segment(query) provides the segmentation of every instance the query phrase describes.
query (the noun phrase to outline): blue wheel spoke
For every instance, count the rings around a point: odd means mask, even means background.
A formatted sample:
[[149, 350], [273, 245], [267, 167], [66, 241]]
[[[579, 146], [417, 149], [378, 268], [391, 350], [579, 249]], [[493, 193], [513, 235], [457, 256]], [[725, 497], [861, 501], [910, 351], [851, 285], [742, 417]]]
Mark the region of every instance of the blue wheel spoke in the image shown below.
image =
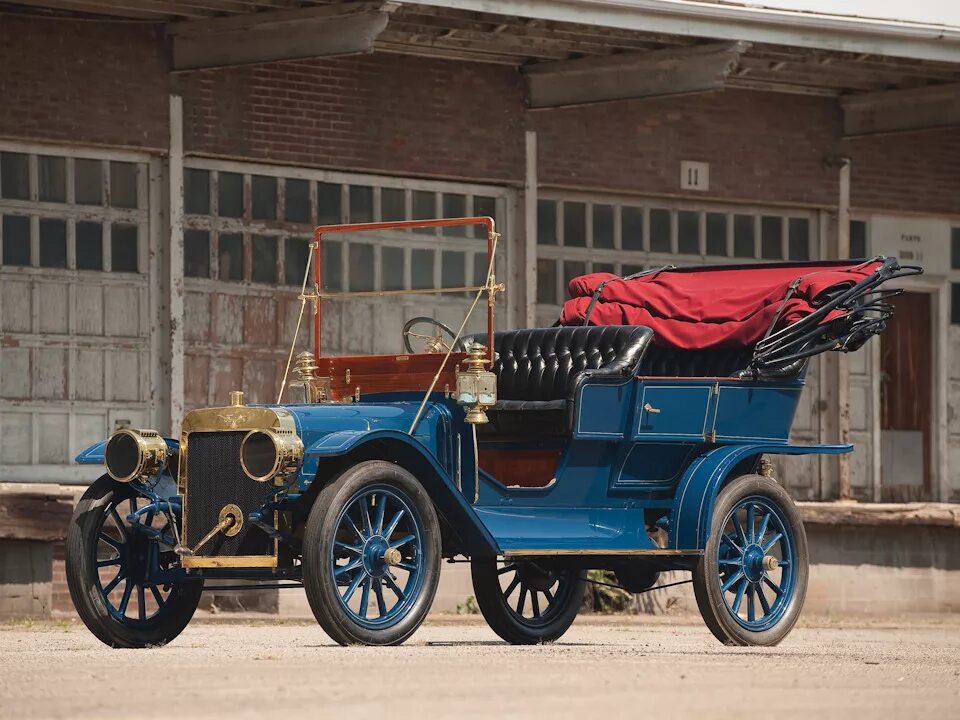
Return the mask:
[[387, 613], [386, 603], [383, 594], [382, 585], [379, 578], [373, 578], [374, 585], [373, 588], [375, 593], [378, 607], [379, 615], [381, 617], [385, 616]]
[[410, 572], [416, 572], [418, 568], [414, 563], [404, 561], [400, 561], [402, 562], [397, 563], [396, 567], [401, 568]]
[[507, 600], [514, 590], [520, 583], [519, 574], [517, 574], [509, 584], [507, 588], [503, 592], [503, 597]]
[[334, 546], [337, 549], [357, 555], [362, 555], [363, 547], [349, 545], [339, 541], [335, 541]]
[[98, 568], [120, 565], [121, 561], [120, 557], [119, 556], [112, 558], [103, 560], [99, 560], [97, 563]]
[[110, 509], [110, 514], [119, 533], [124, 541], [128, 538], [127, 528], [124, 524], [115, 506]]
[[516, 611], [518, 615], [522, 615], [525, 604], [525, 601], [528, 590], [526, 586], [522, 585], [521, 584], [521, 588], [518, 603], [517, 609]]
[[539, 607], [538, 594], [535, 589], [530, 591], [533, 616], [536, 617], [540, 617], [540, 611]]
[[350, 601], [356, 590], [364, 579], [368, 577], [365, 572], [358, 572], [342, 597], [343, 602], [346, 603]]
[[770, 607], [766, 598], [764, 594], [762, 585], [758, 584], [756, 587], [756, 593], [765, 616], [770, 613]]
[[376, 496], [376, 514], [374, 524], [374, 530], [375, 534], [383, 534], [384, 518], [387, 501], [387, 494], [381, 494], [380, 496]]
[[762, 546], [765, 553], [769, 551], [773, 546], [783, 538], [783, 533], [777, 532], [772, 537], [768, 542], [768, 543]]
[[121, 616], [125, 615], [130, 599], [133, 586], [130, 579], [127, 578], [122, 598], [118, 609]]
[[405, 595], [391, 575], [388, 574], [383, 576], [386, 583], [393, 591], [397, 596], [398, 600], [402, 602], [405, 600]]
[[743, 563], [742, 558], [729, 558], [727, 559], [721, 559], [719, 562], [720, 565], [729, 565], [738, 567], [742, 567]]
[[781, 567], [787, 567], [790, 565], [790, 561], [785, 559], [778, 559], [778, 565]]
[[753, 542], [755, 535], [755, 506], [752, 504], [748, 504], [746, 514], [747, 526], [749, 534], [749, 542]]
[[763, 517], [761, 521], [760, 526], [757, 533], [756, 539], [756, 543], [762, 545], [763, 541], [771, 516], [770, 512], [766, 512]]
[[163, 605], [165, 601], [162, 595], [158, 589], [156, 585], [151, 585], [150, 588], [152, 594], [158, 606], [158, 608]]
[[363, 584], [359, 610], [359, 614], [361, 618], [366, 618], [368, 613], [369, 603], [369, 598], [371, 587], [371, 578], [368, 576]]
[[732, 521], [735, 529], [737, 533], [742, 541], [742, 544], [747, 544], [747, 537], [738, 517], [738, 513], [734, 512], [732, 516]]
[[743, 553], [743, 549], [727, 534], [721, 535], [721, 542], [725, 542], [729, 545], [736, 551], [741, 554]]
[[141, 621], [146, 620], [146, 607], [144, 587], [138, 584], [137, 587], [138, 616]]
[[732, 610], [734, 614], [738, 613], [744, 594], [747, 585], [749, 584], [746, 578], [743, 578], [737, 588], [736, 594], [732, 606]]
[[754, 588], [753, 584], [748, 584], [747, 591], [747, 606], [748, 622], [754, 622], [756, 618], [755, 617]]
[[382, 534], [385, 538], [389, 539], [406, 512], [402, 508], [393, 516]]
[[100, 540], [106, 543], [119, 551], [121, 547], [124, 543], [112, 537], [105, 532], [101, 531], [98, 536]]
[[125, 577], [125, 573], [121, 567], [116, 576], [103, 588], [103, 593], [105, 597], [109, 595], [116, 587]]
[[515, 566], [511, 564], [512, 565], [507, 565], [497, 571], [497, 574], [500, 575], [516, 570]]
[[358, 528], [355, 522], [349, 514], [345, 512], [344, 517], [348, 523], [359, 539], [364, 540], [366, 537], [362, 531]]
[[413, 534], [409, 534], [397, 540], [389, 543], [389, 548], [398, 548], [416, 539], [416, 536]]
[[744, 577], [744, 573], [742, 568], [729, 578], [727, 580], [722, 586], [722, 591], [725, 592], [729, 591], [740, 579]]
[[362, 562], [362, 558], [357, 558], [344, 565], [336, 568], [334, 574], [336, 578], [344, 574], [361, 566], [363, 561]]
[[549, 590], [545, 590], [543, 591], [548, 603], [548, 605], [553, 602], [554, 598], [553, 594]]
[[369, 504], [366, 497], [360, 499], [361, 513], [361, 518], [366, 536], [372, 535], [373, 533], [372, 525], [369, 512]]
[[766, 585], [771, 588], [778, 598], [782, 594], [782, 590], [780, 586], [774, 583], [770, 578], [765, 576], [763, 579]]

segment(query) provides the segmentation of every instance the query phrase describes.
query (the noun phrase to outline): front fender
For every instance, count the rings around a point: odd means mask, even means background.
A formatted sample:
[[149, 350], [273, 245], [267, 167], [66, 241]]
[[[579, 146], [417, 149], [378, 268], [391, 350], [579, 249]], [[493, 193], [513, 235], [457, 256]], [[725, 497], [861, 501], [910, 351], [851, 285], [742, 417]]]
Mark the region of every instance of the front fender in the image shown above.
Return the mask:
[[500, 550], [495, 540], [467, 500], [431, 451], [416, 438], [400, 430], [383, 429], [374, 431], [348, 430], [333, 432], [319, 439], [305, 450], [303, 465], [298, 476], [299, 486], [305, 490], [315, 480], [324, 460], [359, 453], [367, 446], [375, 442], [386, 443], [392, 450], [379, 450], [371, 456], [396, 462], [410, 470], [424, 487], [438, 512], [462, 540], [464, 554], [483, 556], [496, 556]]
[[[75, 458], [76, 464], [97, 464], [102, 465], [104, 462], [104, 451], [108, 440], [104, 440], [89, 446], [80, 452]], [[171, 438], [164, 438], [168, 448], [173, 451], [179, 451], [179, 441]]]
[[749, 443], [741, 445], [721, 446], [705, 453], [692, 462], [679, 482], [676, 495], [677, 501], [674, 509], [668, 537], [668, 549], [701, 550], [705, 547], [707, 536], [710, 530], [714, 507], [718, 493], [727, 480], [730, 472], [741, 462], [753, 456], [764, 454], [797, 455], [822, 454], [832, 455], [849, 453], [854, 449], [851, 444], [791, 445], [768, 443]]

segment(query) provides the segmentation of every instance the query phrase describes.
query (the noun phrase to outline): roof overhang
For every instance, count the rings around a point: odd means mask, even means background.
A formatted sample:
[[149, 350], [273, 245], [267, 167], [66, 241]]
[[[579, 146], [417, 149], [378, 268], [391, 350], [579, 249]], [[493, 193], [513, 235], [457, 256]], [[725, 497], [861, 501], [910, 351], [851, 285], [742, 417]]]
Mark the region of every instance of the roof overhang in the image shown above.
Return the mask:
[[960, 62], [960, 27], [756, 7], [738, 6], [688, 0], [397, 0], [402, 4], [412, 4], [537, 19], [678, 35], [774, 44], [945, 62]]

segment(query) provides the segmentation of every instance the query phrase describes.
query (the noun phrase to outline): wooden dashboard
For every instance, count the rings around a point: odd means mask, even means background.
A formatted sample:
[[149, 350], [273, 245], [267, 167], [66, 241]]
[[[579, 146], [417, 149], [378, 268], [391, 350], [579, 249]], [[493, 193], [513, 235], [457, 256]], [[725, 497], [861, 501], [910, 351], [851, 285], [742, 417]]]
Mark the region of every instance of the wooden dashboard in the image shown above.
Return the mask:
[[[359, 393], [361, 400], [365, 394], [375, 393], [413, 391], [427, 391], [445, 357], [445, 353], [423, 353], [419, 354], [378, 355], [322, 357], [317, 360], [319, 377], [331, 377], [331, 399], [335, 401], [344, 400]], [[455, 352], [451, 354], [435, 386], [435, 392], [454, 392], [456, 381], [456, 370], [467, 357], [466, 353]]]

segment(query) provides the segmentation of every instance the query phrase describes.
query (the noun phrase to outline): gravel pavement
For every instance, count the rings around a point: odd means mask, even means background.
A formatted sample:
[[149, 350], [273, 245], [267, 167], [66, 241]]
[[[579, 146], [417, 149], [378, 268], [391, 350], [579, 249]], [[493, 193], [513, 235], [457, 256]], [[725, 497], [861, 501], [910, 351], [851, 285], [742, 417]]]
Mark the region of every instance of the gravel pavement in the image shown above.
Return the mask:
[[719, 645], [702, 625], [659, 619], [581, 618], [561, 641], [551, 646], [510, 647], [474, 618], [432, 619], [402, 648], [339, 648], [312, 623], [268, 620], [217, 622], [197, 620], [170, 646], [144, 651], [112, 650], [101, 645], [76, 621], [0, 623], [0, 719], [23, 720], [30, 718], [259, 718], [276, 717], [417, 719], [496, 717], [610, 719], [657, 714], [665, 718], [759, 717], [876, 718], [960, 718], [960, 621], [951, 617], [921, 624], [849, 626], [832, 623], [798, 628], [777, 648], [729, 648]]

